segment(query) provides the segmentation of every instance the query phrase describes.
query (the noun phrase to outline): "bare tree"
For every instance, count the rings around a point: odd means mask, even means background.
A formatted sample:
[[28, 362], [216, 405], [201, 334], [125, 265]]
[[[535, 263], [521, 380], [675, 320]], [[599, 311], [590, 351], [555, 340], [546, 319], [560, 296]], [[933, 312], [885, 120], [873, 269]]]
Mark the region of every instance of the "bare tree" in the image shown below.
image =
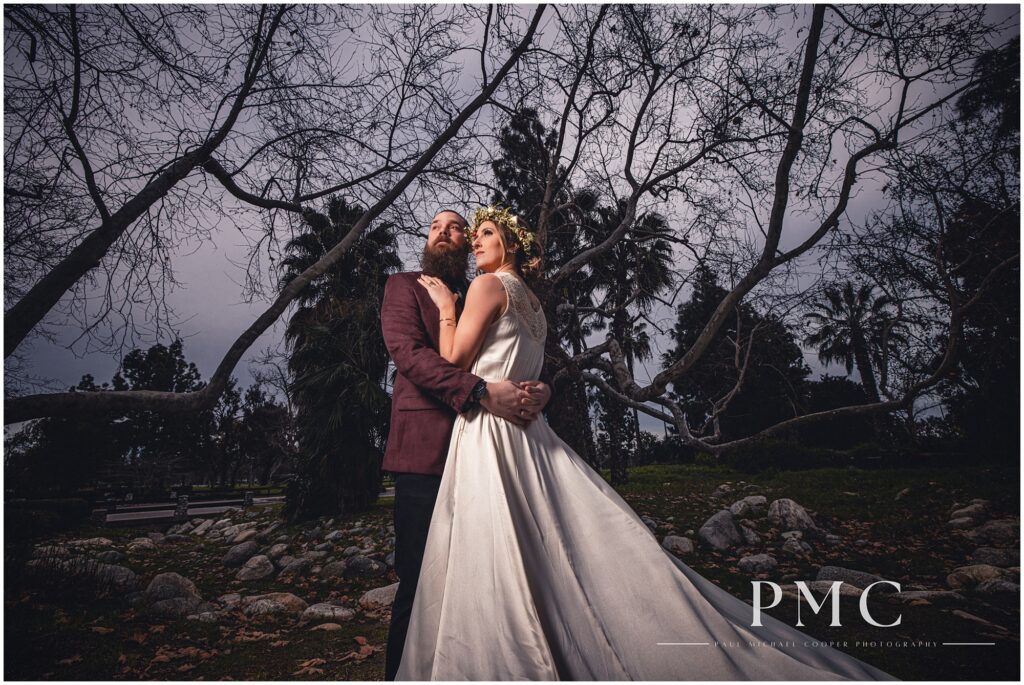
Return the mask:
[[[715, 420], [695, 427], [666, 391], [686, 378], [741, 301], [754, 297], [780, 300], [772, 289], [851, 234], [844, 218], [857, 191], [893, 175], [896, 156], [913, 148], [916, 136], [942, 126], [959, 96], [974, 85], [971, 68], [993, 31], [980, 7], [838, 7], [819, 5], [782, 16], [773, 7], [742, 10], [707, 7], [589, 9], [562, 19], [577, 39], [567, 51], [550, 56], [550, 69], [563, 72], [564, 89], [538, 96], [557, 135], [556, 158], [550, 165], [540, 227], [542, 233], [563, 189], [587, 187], [623, 202], [622, 222], [604, 240], [561, 264], [547, 279], [548, 307], [558, 304], [558, 285], [635, 230], [638, 213], [656, 206], [678, 221], [676, 239], [680, 252], [697, 260], [717, 260], [735, 279], [694, 343], [644, 385], [636, 382], [619, 341], [612, 335], [590, 349], [554, 357], [555, 364], [578, 373], [621, 403], [674, 425], [685, 444], [714, 453], [800, 425], [844, 415], [902, 410], [943, 377], [955, 352], [961, 310], [950, 309], [948, 345], [939, 362], [881, 401], [790, 418], [753, 436], [725, 440]], [[736, 387], [714, 404], [718, 416], [742, 388], [748, 347], [737, 340]], [[616, 312], [595, 308], [587, 315], [610, 320]]]
[[[451, 60], [455, 36], [472, 32], [474, 16], [451, 9], [401, 8], [394, 10], [370, 10], [354, 34], [375, 36], [374, 47], [389, 46], [400, 54], [387, 58], [363, 49], [340, 57], [331, 53], [327, 44], [301, 40], [308, 31], [330, 33], [322, 24], [297, 17], [286, 43], [288, 54], [322, 51], [297, 73], [281, 73], [285, 66], [274, 61], [273, 38], [292, 9], [283, 6], [259, 11], [255, 28], [238, 25], [238, 31], [251, 37], [242, 86], [219, 98], [216, 111], [230, 107], [225, 119], [214, 118], [200, 144], [162, 166], [155, 178], [79, 243], [6, 313], [8, 349], [13, 349], [72, 285], [92, 268], [121, 233], [175, 183], [201, 165], [235, 200], [266, 211], [271, 233], [280, 212], [293, 221], [312, 211], [302, 203], [342, 190], [363, 195], [369, 208], [348, 234], [319, 261], [277, 294], [273, 303], [231, 346], [206, 386], [199, 392], [183, 394], [139, 391], [92, 393], [86, 401], [72, 393], [47, 393], [6, 399], [6, 422], [78, 411], [122, 411], [129, 408], [165, 411], [189, 411], [213, 405], [243, 353], [281, 315], [299, 291], [342, 256], [370, 222], [387, 210], [426, 170], [462, 128], [484, 107], [530, 46], [545, 8], [539, 7], [524, 23], [509, 12], [483, 36], [477, 35], [479, 59], [488, 66], [473, 98], [462, 95]], [[281, 122], [281, 131], [239, 129], [238, 141], [225, 142], [232, 127], [250, 106], [268, 120]], [[318, 160], [315, 148], [319, 116], [321, 132], [334, 146]], [[350, 98], [329, 97], [316, 89], [334, 82], [337, 90], [352, 89]], [[378, 60], [376, 71], [352, 64], [358, 59]], [[229, 168], [216, 152], [229, 151], [238, 164]], [[238, 156], [238, 147], [255, 136], [257, 144]], [[345, 172], [316, 162], [326, 160], [344, 166]], [[339, 114], [339, 108], [348, 110], [327, 129], [327, 120]], [[296, 120], [312, 112], [312, 127]], [[243, 23], [227, 9], [226, 21]], [[300, 78], [315, 78], [314, 88]], [[258, 105], [246, 99], [255, 95], [261, 99]]]
[[[192, 395], [89, 393], [88, 398], [49, 393], [6, 401], [8, 422], [54, 413], [134, 407], [173, 410], [209, 406], [245, 350], [276, 320], [304, 285], [319, 275], [379, 216], [443, 196], [488, 202], [496, 190], [488, 167], [496, 152], [481, 113], [535, 108], [554, 136], [537, 208], [538, 230], [544, 238], [559, 224], [582, 232], [594, 228], [578, 203], [585, 193], [621, 208], [618, 225], [547, 273], [540, 291], [550, 318], [558, 314], [561, 287], [622, 241], [643, 239], [639, 217], [654, 210], [667, 217], [680, 265], [715, 262], [730, 279], [728, 290], [692, 345], [643, 385], [633, 376], [621, 342], [612, 334], [587, 349], [548, 348], [553, 375], [583, 378], [625, 405], [674, 425], [685, 444], [713, 453], [802, 424], [844, 415], [902, 410], [939, 381], [955, 355], [962, 306], [948, 310], [946, 348], [936, 365], [903, 376], [898, 388], [887, 378], [880, 402], [797, 416], [745, 438], [726, 440], [714, 419], [695, 427], [668, 394], [670, 386], [682, 384], [739, 304], [756, 298], [785, 311], [808, 292], [801, 272], [822, 259], [826, 270], [850, 257], [848, 212], [859, 191], [873, 192], [915, 152], [919, 136], [944, 126], [958, 97], [974, 85], [972, 66], [994, 32], [978, 6], [802, 6], [783, 11], [767, 6], [558, 6], [544, 33], [534, 40], [543, 8], [534, 13], [527, 29], [508, 8], [370, 10], [359, 15], [360, 50], [341, 60], [315, 62], [318, 84], [339, 79], [332, 94], [269, 89], [259, 107], [261, 130], [247, 128], [237, 143], [214, 150], [198, 164], [210, 177], [210, 198], [264, 211], [253, 255], [273, 257], [277, 230], [289, 230], [308, 202], [338, 191], [361, 197], [370, 209], [322, 261], [291, 283], [229, 349], [206, 389]], [[743, 390], [744, 369], [756, 330], [735, 339], [736, 385], [714, 403], [714, 418]], [[457, 97], [459, 68], [479, 60], [482, 78], [471, 99]], [[622, 313], [599, 305], [578, 312], [581, 321], [609, 321]], [[671, 307], [687, 284], [682, 268], [673, 294], [647, 293]], [[38, 181], [25, 174], [4, 184], [31, 196]], [[633, 297], [617, 305], [638, 322]], [[22, 51], [32, 51], [28, 33], [17, 28]], [[969, 307], [973, 294], [958, 300]]]

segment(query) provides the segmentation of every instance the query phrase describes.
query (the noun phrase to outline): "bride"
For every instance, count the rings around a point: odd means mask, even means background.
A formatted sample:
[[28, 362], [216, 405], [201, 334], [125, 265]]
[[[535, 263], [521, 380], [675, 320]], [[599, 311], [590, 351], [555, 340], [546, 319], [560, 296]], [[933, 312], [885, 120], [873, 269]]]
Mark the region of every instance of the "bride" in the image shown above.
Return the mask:
[[[540, 419], [522, 428], [479, 409], [457, 418], [431, 522], [398, 680], [777, 680], [892, 679], [886, 673], [835, 649], [804, 644], [811, 638], [771, 617], [762, 617], [763, 627], [751, 628], [752, 607], [709, 582], [662, 548], [645, 524], [620, 496]], [[420, 277], [441, 312], [440, 354], [446, 359], [488, 381], [538, 379], [543, 364], [546, 323], [541, 306], [522, 278], [540, 267], [540, 249], [531, 230], [506, 209], [489, 207], [477, 210], [469, 234], [480, 275], [470, 284], [461, 318], [455, 325], [455, 297], [440, 279]]]

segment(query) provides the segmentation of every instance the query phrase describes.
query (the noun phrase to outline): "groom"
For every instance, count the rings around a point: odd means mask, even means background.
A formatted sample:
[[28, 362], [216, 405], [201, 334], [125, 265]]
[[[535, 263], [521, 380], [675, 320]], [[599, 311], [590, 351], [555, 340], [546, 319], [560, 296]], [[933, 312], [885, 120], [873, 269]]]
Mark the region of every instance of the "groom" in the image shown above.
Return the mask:
[[466, 277], [469, 248], [466, 232], [467, 220], [454, 210], [441, 210], [433, 217], [421, 261], [423, 271], [394, 274], [387, 280], [381, 314], [381, 325], [386, 346], [397, 370], [393, 391], [391, 425], [382, 468], [395, 474], [395, 569], [400, 582], [393, 606], [386, 658], [386, 680], [394, 680], [400, 663], [433, 509], [437, 496], [456, 414], [478, 407], [523, 427], [535, 419], [550, 397], [550, 388], [541, 382], [487, 382], [443, 359], [437, 352], [440, 328], [439, 311], [424, 288], [416, 282], [421, 272], [441, 279], [459, 296], [460, 310], [468, 285]]

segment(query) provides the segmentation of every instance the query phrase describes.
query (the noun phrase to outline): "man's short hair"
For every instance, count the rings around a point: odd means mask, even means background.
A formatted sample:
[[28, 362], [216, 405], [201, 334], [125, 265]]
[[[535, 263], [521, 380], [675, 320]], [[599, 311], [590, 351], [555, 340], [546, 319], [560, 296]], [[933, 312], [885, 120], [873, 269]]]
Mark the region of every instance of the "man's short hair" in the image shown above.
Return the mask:
[[435, 212], [435, 217], [443, 213], [452, 213], [459, 217], [463, 224], [463, 228], [467, 228], [469, 224], [468, 220], [459, 212], [455, 210], [446, 208], [442, 208]]

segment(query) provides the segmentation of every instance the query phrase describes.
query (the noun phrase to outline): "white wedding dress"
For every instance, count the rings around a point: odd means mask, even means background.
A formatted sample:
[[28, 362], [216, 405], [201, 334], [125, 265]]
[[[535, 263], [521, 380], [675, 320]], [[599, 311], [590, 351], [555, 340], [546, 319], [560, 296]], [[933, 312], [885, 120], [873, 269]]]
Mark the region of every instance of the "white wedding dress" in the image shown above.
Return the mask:
[[[397, 680], [776, 680], [893, 679], [882, 671], [832, 648], [804, 646], [812, 638], [764, 614], [764, 628], [751, 628], [752, 607], [706, 580], [662, 548], [650, 530], [616, 492], [539, 418], [523, 429], [480, 409], [457, 418], [431, 524]], [[538, 379], [542, 367], [546, 329], [543, 312], [533, 310], [524, 285], [513, 274], [497, 273], [508, 293], [507, 309], [489, 329], [471, 372], [489, 381]], [[790, 644], [776, 647], [760, 644], [771, 641]]]

